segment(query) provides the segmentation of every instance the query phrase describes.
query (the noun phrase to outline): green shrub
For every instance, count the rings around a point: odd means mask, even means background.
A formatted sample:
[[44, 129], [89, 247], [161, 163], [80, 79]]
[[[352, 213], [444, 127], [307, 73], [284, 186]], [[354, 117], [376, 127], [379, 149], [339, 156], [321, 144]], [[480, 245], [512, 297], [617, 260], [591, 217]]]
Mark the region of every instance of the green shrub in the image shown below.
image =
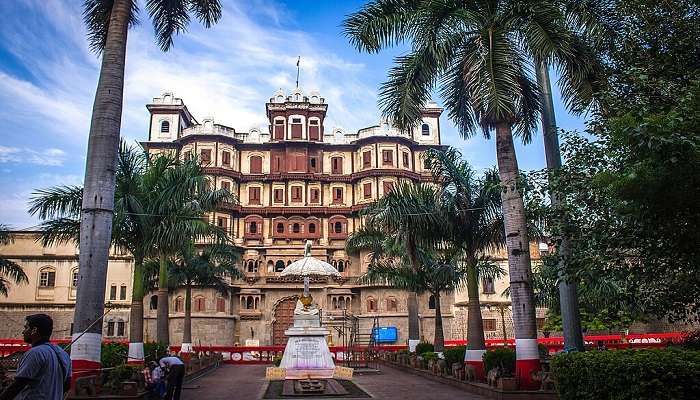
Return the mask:
[[596, 400], [601, 399], [632, 400], [697, 399], [700, 392], [700, 352], [676, 349], [591, 351], [580, 353], [561, 353], [552, 358], [551, 366], [557, 389], [561, 400]]
[[680, 346], [684, 349], [696, 351], [700, 351], [700, 330], [697, 330], [684, 338]]
[[503, 376], [513, 376], [514, 372], [515, 372], [516, 356], [515, 350], [505, 347], [501, 348], [497, 348], [486, 352], [483, 357], [485, 370], [489, 371], [495, 368], [500, 368]]
[[438, 357], [437, 353], [429, 351], [427, 352], [421, 353], [420, 356], [426, 361], [434, 360], [438, 359]]
[[415, 350], [416, 354], [422, 354], [426, 352], [432, 352], [434, 351], [434, 347], [432, 343], [425, 342], [421, 342], [416, 345], [416, 349]]
[[123, 365], [119, 365], [114, 368], [107, 373], [106, 379], [105, 386], [112, 388], [114, 390], [118, 390], [120, 387], [122, 382], [131, 381], [140, 370], [140, 368], [135, 366]]
[[109, 343], [103, 343], [101, 350], [101, 360], [102, 368], [108, 368], [115, 367], [120, 365], [125, 364], [127, 358], [128, 352], [128, 346], [124, 343], [111, 342]]
[[460, 363], [460, 364], [464, 363], [465, 356], [466, 346], [456, 346], [452, 347], [446, 348], [443, 354], [447, 364], [449, 366], [456, 363]]
[[160, 358], [165, 357], [168, 353], [168, 348], [164, 345], [160, 343], [156, 342], [152, 342], [148, 343], [144, 343], [144, 354], [145, 362], [149, 363], [153, 361], [158, 362]]

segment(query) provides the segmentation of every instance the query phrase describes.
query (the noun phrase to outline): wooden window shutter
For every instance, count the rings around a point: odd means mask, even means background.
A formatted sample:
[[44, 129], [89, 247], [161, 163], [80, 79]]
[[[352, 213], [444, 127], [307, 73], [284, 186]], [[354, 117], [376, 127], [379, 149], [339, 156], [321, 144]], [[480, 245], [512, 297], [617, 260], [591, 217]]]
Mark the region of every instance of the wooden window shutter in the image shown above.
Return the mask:
[[254, 156], [250, 158], [250, 173], [258, 174], [262, 173], [262, 158], [258, 156]]
[[372, 194], [372, 184], [370, 183], [365, 183], [363, 186], [363, 191], [364, 197], [365, 199], [370, 198], [371, 198]]
[[230, 152], [226, 151], [223, 151], [222, 154], [222, 164], [226, 166], [230, 166], [231, 161], [230, 156]]
[[387, 181], [383, 182], [383, 188], [384, 194], [387, 194], [393, 190], [393, 182], [385, 182]]
[[371, 153], [370, 151], [367, 151], [363, 152], [363, 166], [366, 167], [370, 167], [371, 165]]
[[282, 189], [275, 189], [274, 192], [274, 198], [275, 202], [283, 202], [284, 200], [284, 190]]
[[388, 165], [393, 164], [393, 158], [392, 151], [390, 150], [383, 150], [382, 153], [382, 157], [383, 163], [384, 165]]

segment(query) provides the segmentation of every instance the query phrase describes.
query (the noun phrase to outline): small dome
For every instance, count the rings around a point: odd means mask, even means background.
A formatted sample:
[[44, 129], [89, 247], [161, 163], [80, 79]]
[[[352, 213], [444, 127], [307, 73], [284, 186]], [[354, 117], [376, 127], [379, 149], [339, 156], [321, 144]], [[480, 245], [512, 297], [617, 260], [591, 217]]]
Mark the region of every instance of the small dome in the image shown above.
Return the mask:
[[285, 93], [281, 88], [277, 90], [271, 99], [271, 102], [278, 103], [284, 103], [285, 99]]

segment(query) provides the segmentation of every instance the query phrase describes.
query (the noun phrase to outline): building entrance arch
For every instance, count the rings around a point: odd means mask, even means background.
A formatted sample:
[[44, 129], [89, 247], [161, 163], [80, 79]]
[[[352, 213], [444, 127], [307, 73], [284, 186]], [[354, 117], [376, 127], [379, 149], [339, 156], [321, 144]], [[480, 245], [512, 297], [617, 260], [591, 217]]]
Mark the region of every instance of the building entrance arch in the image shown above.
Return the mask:
[[288, 337], [283, 333], [293, 325], [294, 311], [298, 297], [296, 295], [281, 299], [276, 304], [274, 310], [274, 315], [272, 325], [272, 344], [276, 346], [286, 345]]

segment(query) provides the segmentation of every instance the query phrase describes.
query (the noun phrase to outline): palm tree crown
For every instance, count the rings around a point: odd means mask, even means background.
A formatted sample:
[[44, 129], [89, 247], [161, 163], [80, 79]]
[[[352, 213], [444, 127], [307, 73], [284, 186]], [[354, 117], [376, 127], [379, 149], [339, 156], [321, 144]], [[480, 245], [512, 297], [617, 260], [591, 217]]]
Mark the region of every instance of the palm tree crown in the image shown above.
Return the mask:
[[400, 128], [409, 129], [421, 119], [421, 107], [429, 100], [433, 87], [439, 83], [440, 91], [449, 113], [464, 137], [472, 136], [479, 126], [487, 138], [498, 123], [507, 122], [513, 126], [524, 142], [530, 142], [541, 106], [539, 90], [533, 74], [535, 60], [548, 60], [561, 74], [560, 84], [565, 101], [574, 110], [582, 110], [591, 102], [596, 87], [594, 58], [590, 48], [570, 26], [567, 16], [558, 1], [510, 0], [445, 1], [375, 0], [344, 21], [345, 34], [359, 50], [372, 53], [402, 42], [410, 42], [412, 46], [410, 53], [396, 58], [396, 65], [389, 71], [389, 79], [381, 88], [380, 107]]

